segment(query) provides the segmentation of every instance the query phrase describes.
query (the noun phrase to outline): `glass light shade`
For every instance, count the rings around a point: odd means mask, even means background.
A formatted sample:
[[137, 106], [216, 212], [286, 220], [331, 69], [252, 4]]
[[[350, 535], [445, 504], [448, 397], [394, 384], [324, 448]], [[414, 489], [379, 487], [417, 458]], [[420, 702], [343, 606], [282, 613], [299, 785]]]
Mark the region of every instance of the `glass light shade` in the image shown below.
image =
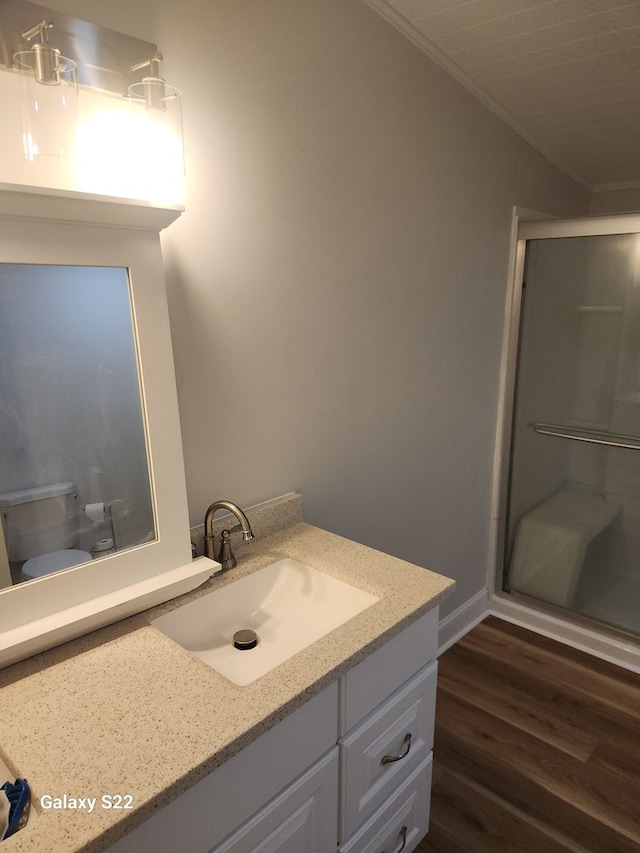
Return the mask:
[[178, 90], [168, 85], [161, 78], [149, 77], [139, 83], [133, 84], [128, 88], [131, 129], [129, 140], [131, 158], [137, 164], [147, 188], [145, 197], [153, 197], [154, 185], [162, 187], [165, 198], [181, 201], [184, 189], [184, 161], [181, 95]]
[[78, 89], [76, 64], [71, 60], [61, 56], [57, 50], [39, 45], [37, 49], [19, 52], [14, 55], [14, 65], [20, 75], [22, 86], [21, 100], [23, 133], [23, 152], [26, 159], [32, 161], [42, 157], [57, 158], [64, 161], [74, 160], [76, 156], [78, 117]]
[[145, 97], [123, 98], [82, 90], [81, 128], [79, 138], [78, 183], [84, 191], [135, 199], [142, 199], [157, 203], [182, 204], [184, 193], [184, 165], [181, 106], [179, 92], [165, 85], [162, 103], [165, 107], [147, 108]]

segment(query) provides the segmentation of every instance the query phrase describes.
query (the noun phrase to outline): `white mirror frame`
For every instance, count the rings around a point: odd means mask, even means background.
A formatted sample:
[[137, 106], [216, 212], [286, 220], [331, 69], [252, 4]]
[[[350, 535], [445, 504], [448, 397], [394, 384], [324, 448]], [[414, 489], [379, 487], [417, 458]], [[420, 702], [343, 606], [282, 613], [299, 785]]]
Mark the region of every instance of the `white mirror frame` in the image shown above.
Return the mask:
[[179, 216], [181, 208], [158, 208], [144, 203], [0, 184], [0, 262], [122, 267], [129, 270], [146, 422], [156, 523], [156, 540], [50, 576], [0, 590], [0, 668], [196, 588], [219, 566], [206, 558], [192, 559], [178, 408], [159, 232]]

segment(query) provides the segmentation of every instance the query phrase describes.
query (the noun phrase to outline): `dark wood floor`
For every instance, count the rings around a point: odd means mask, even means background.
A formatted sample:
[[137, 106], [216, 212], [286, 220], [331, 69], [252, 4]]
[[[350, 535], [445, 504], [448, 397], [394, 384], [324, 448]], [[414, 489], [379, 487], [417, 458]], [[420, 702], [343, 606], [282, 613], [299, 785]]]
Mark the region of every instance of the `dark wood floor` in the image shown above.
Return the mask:
[[419, 853], [586, 853], [640, 853], [640, 676], [601, 661], [491, 616], [445, 653], [440, 660], [437, 700], [434, 776], [430, 833], [418, 848]]

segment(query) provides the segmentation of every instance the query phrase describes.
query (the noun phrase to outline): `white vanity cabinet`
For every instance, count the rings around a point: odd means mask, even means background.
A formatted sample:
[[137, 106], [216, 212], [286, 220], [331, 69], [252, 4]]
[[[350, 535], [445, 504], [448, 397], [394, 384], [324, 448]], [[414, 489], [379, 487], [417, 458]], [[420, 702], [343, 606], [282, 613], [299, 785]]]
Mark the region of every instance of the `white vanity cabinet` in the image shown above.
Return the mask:
[[412, 851], [428, 829], [435, 702], [438, 613], [437, 606], [403, 631], [200, 782], [109, 849], [113, 853], [131, 853], [153, 849], [154, 853], [259, 853], [395, 853]]
[[[214, 851], [251, 851], [261, 849], [256, 837], [261, 831], [267, 836], [275, 831], [285, 836], [293, 831], [277, 827], [286, 821], [287, 800], [298, 821], [306, 822], [309, 830], [320, 822], [330, 824], [322, 828], [332, 840], [329, 850], [334, 848], [337, 829], [337, 750], [336, 743], [338, 686], [335, 682], [307, 702], [115, 844], [109, 848], [110, 853], [177, 853], [210, 853]], [[305, 847], [270, 846], [269, 851], [305, 850]], [[303, 775], [309, 777], [304, 783], [305, 798], [302, 804], [297, 801]], [[248, 821], [252, 825], [245, 844], [240, 830], [249, 830]], [[222, 846], [222, 841], [234, 841], [235, 846]], [[309, 798], [315, 801], [310, 808], [304, 805]]]
[[340, 757], [338, 853], [392, 853], [412, 850], [428, 830], [437, 672], [436, 664], [438, 613], [437, 607], [366, 659], [341, 680], [341, 736], [338, 741]]
[[335, 848], [337, 813], [337, 748], [334, 747], [329, 753], [289, 786], [285, 790], [221, 844], [216, 846], [211, 853], [295, 853], [327, 853]]
[[[347, 842], [370, 819], [383, 825], [387, 823], [386, 808], [390, 800], [411, 776], [415, 788], [430, 777], [434, 722], [434, 703], [437, 668], [435, 662], [422, 670], [386, 702], [370, 714], [369, 717], [340, 740], [341, 802], [339, 839], [344, 844], [340, 851], [353, 849]], [[424, 801], [423, 834], [428, 828], [428, 797]], [[415, 794], [412, 788], [405, 793], [408, 798]], [[413, 779], [417, 769], [421, 773]]]

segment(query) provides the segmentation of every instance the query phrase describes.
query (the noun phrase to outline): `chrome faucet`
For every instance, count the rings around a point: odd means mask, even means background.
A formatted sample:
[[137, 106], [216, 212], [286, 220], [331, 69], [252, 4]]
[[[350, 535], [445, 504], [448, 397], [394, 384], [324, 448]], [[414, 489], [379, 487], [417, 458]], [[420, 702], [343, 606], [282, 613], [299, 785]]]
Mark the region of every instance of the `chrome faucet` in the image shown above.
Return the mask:
[[[243, 534], [243, 541], [249, 541], [255, 538], [249, 522], [243, 511], [235, 504], [229, 501], [221, 500], [211, 504], [206, 511], [204, 521], [204, 555], [208, 558], [220, 562], [223, 570], [233, 568], [238, 564], [232, 551], [229, 538], [230, 534], [241, 530]], [[216, 512], [221, 509], [225, 509], [234, 515], [239, 523], [233, 527], [222, 531], [219, 552], [215, 554], [213, 527], [213, 518]]]

